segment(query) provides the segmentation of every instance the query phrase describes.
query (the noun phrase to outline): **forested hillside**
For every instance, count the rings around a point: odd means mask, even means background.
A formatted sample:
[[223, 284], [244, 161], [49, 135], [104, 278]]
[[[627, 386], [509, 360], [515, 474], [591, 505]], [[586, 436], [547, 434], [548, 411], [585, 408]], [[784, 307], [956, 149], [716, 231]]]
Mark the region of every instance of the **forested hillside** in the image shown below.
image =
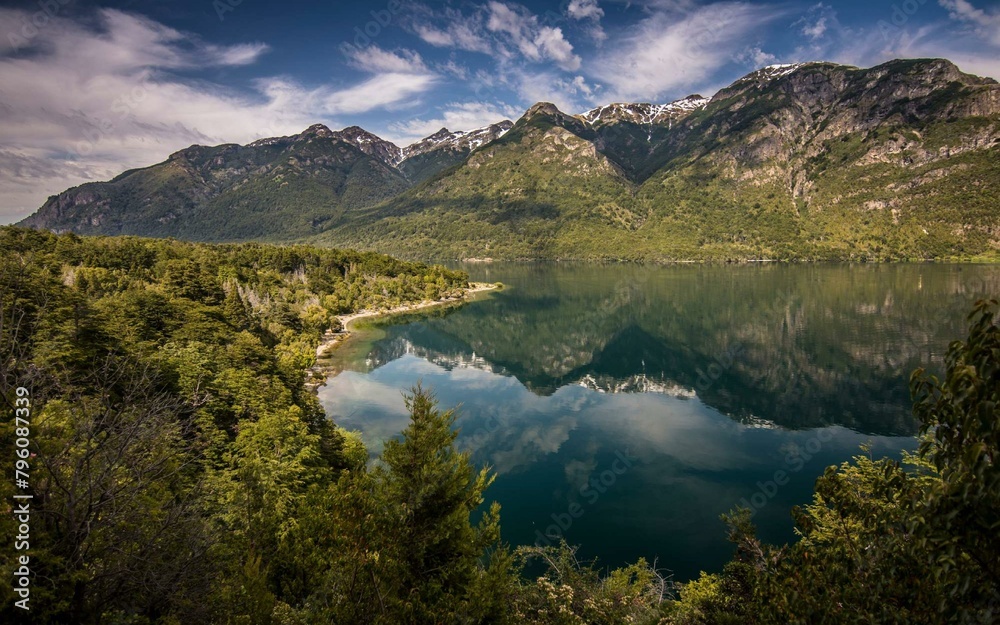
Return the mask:
[[14, 493], [31, 493], [30, 551], [16, 551], [12, 540], [0, 545], [2, 574], [13, 580], [19, 554], [30, 557], [30, 612], [15, 611], [12, 587], [2, 586], [4, 622], [104, 624], [511, 623], [781, 624], [792, 623], [994, 623], [1000, 614], [1000, 471], [995, 460], [1000, 449], [1000, 331], [996, 324], [997, 301], [980, 303], [971, 317], [968, 340], [952, 345], [942, 382], [916, 372], [911, 383], [922, 437], [920, 452], [902, 464], [860, 456], [852, 463], [830, 468], [818, 482], [813, 504], [795, 513], [801, 539], [782, 548], [760, 543], [745, 509], [729, 517], [735, 557], [725, 569], [684, 585], [671, 583], [668, 560], [607, 571], [578, 561], [569, 545], [510, 547], [500, 541], [500, 509], [488, 503], [491, 469], [474, 467], [455, 446], [456, 413], [439, 409], [427, 389], [415, 388], [406, 400], [412, 419], [402, 438], [387, 442], [380, 461], [371, 465], [361, 439], [330, 422], [304, 383], [319, 337], [335, 313], [449, 294], [467, 285], [467, 275], [372, 254], [250, 244], [218, 246], [125, 238], [87, 238], [0, 228], [0, 391], [6, 405], [0, 437], [5, 458], [24, 448], [28, 486], [0, 482], [5, 509], [0, 526], [5, 537], [21, 532], [10, 507]]
[[416, 258], [699, 260], [899, 260], [996, 258], [1000, 248], [997, 183], [1000, 179], [1000, 89], [994, 80], [967, 75], [945, 59], [898, 60], [865, 70], [826, 62], [764, 68], [737, 81], [706, 100], [691, 99], [678, 102], [667, 117], [643, 104], [574, 116], [545, 103], [532, 106], [506, 135], [471, 154], [464, 163], [384, 203], [345, 213], [311, 240], [325, 244], [348, 245]]
[[654, 261], [799, 260], [889, 261], [995, 259], [1000, 255], [1000, 194], [1000, 87], [995, 80], [967, 74], [945, 59], [906, 59], [866, 69], [824, 62], [768, 67], [750, 73], [707, 99], [695, 95], [666, 105], [618, 103], [573, 116], [544, 101], [529, 108], [515, 124], [501, 123], [468, 133], [441, 131], [403, 149], [355, 127], [335, 132], [317, 125], [295, 136], [262, 140], [249, 145], [191, 146], [158, 165], [128, 172], [107, 183], [88, 183], [53, 196], [21, 225], [84, 234], [134, 234], [220, 241], [245, 240], [295, 241], [377, 251], [415, 259], [601, 259]]
[[[303, 386], [322, 334], [341, 313], [457, 294], [468, 284], [465, 274], [373, 254], [251, 244], [216, 247], [172, 241], [125, 238], [82, 238], [7, 227], [0, 230], [0, 391], [4, 397], [3, 450], [13, 463], [15, 388], [30, 390], [31, 560], [33, 570], [30, 622], [115, 623], [168, 622], [264, 622], [257, 617], [271, 594], [301, 593], [306, 570], [293, 563], [302, 537], [294, 538], [307, 497], [336, 482], [342, 472], [367, 457], [357, 441], [326, 419], [316, 397]], [[13, 537], [12, 480], [3, 480], [2, 534]], [[12, 580], [14, 540], [2, 545], [4, 576]], [[3, 584], [4, 623], [15, 616], [10, 584]]]

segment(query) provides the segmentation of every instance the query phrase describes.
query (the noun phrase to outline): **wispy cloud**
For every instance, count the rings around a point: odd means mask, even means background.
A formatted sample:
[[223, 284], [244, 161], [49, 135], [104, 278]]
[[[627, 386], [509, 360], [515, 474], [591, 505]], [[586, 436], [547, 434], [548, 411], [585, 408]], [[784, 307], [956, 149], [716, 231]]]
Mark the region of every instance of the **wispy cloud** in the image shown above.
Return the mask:
[[582, 76], [566, 77], [549, 72], [536, 73], [526, 72], [517, 76], [516, 90], [526, 102], [548, 101], [553, 103], [561, 110], [568, 113], [578, 113], [588, 109], [593, 105], [595, 93], [599, 88], [589, 84]]
[[732, 61], [740, 51], [745, 49], [753, 35], [786, 13], [776, 6], [751, 4], [746, 2], [726, 2], [691, 8], [671, 2], [650, 4], [650, 15], [639, 22], [619, 44], [607, 50], [592, 61], [592, 73], [610, 87], [616, 99], [654, 99], [678, 90], [703, 86], [715, 72]]
[[574, 54], [572, 45], [564, 38], [561, 27], [541, 26], [537, 16], [521, 5], [492, 1], [487, 4], [489, 15], [486, 26], [488, 30], [500, 36], [528, 60], [535, 61], [546, 59], [554, 61], [561, 68], [570, 71], [578, 69], [581, 63], [580, 57]]
[[417, 52], [407, 49], [388, 51], [375, 45], [359, 48], [347, 44], [343, 49], [349, 66], [374, 75], [363, 82], [346, 88], [319, 88], [308, 94], [324, 114], [335, 115], [366, 112], [376, 108], [391, 108], [403, 105], [408, 106], [415, 104], [414, 98], [430, 90], [440, 80], [440, 76], [430, 70]]
[[776, 63], [779, 59], [774, 55], [767, 52], [756, 46], [750, 47], [735, 56], [736, 60], [751, 68], [761, 68]]
[[821, 2], [808, 7], [800, 17], [792, 23], [790, 28], [791, 32], [803, 37], [807, 42], [815, 42], [821, 40], [830, 31], [836, 31], [843, 28], [838, 19], [834, 8]]
[[439, 12], [423, 4], [415, 3], [408, 5], [411, 13], [403, 24], [426, 43], [438, 47], [452, 48], [465, 51], [489, 54], [494, 50], [485, 28], [485, 12], [481, 9], [475, 10], [470, 14], [464, 14], [461, 10], [448, 7]]
[[951, 18], [958, 21], [971, 26], [980, 38], [987, 41], [996, 46], [1000, 46], [1000, 8], [995, 7], [990, 11], [978, 8], [966, 0], [938, 0], [941, 6], [948, 10]]
[[375, 45], [360, 48], [349, 45], [343, 49], [350, 65], [360, 70], [370, 72], [388, 72], [418, 74], [430, 73], [419, 54], [413, 50], [403, 49], [396, 51], [387, 51]]
[[792, 24], [802, 37], [799, 45], [780, 59], [787, 62], [825, 60], [863, 67], [873, 66], [896, 58], [945, 58], [955, 62], [963, 71], [1000, 79], [1000, 11], [989, 12], [977, 8], [966, 0], [940, 0], [939, 4], [948, 11], [947, 19], [921, 20], [887, 9], [883, 18], [866, 24], [851, 26], [845, 25], [831, 6], [822, 4], [813, 5], [802, 18]]
[[571, 0], [567, 7], [567, 11], [568, 15], [575, 19], [599, 19], [604, 16], [604, 11], [599, 6], [597, 0]]
[[327, 116], [366, 112], [377, 108], [406, 107], [416, 104], [414, 97], [429, 91], [437, 80], [435, 75], [427, 73], [418, 74], [395, 72], [380, 73], [361, 83], [344, 89], [328, 90], [318, 90], [310, 100], [320, 103], [319, 109]]
[[[132, 167], [149, 165], [192, 143], [247, 142], [261, 137], [292, 134], [319, 120], [333, 126], [338, 116], [413, 104], [439, 80], [415, 53], [371, 48], [355, 51], [350, 63], [371, 75], [356, 84], [305, 86], [290, 78], [261, 78], [240, 92], [211, 82], [184, 79], [182, 72], [210, 67], [245, 66], [256, 62], [269, 48], [261, 43], [217, 46], [139, 15], [113, 10], [100, 10], [87, 22], [54, 17], [20, 50], [7, 49], [0, 58], [0, 145], [4, 145], [0, 173], [0, 221], [12, 221], [38, 208], [47, 196], [87, 181], [108, 179]], [[23, 11], [4, 9], [0, 11], [0, 32], [13, 32], [30, 14]]]
[[601, 20], [604, 16], [604, 11], [599, 5], [597, 0], [571, 0], [566, 7], [566, 13], [570, 18], [588, 23], [587, 33], [594, 40], [599, 43], [606, 40], [607, 36], [601, 24]]
[[539, 17], [520, 4], [491, 0], [485, 4], [473, 7], [470, 14], [448, 7], [440, 11], [418, 4], [413, 5], [408, 19], [404, 22], [407, 28], [425, 42], [433, 46], [450, 48], [493, 55], [505, 62], [552, 63], [567, 71], [574, 71], [580, 67], [581, 59], [574, 51], [572, 44], [566, 39], [562, 28], [543, 24]]

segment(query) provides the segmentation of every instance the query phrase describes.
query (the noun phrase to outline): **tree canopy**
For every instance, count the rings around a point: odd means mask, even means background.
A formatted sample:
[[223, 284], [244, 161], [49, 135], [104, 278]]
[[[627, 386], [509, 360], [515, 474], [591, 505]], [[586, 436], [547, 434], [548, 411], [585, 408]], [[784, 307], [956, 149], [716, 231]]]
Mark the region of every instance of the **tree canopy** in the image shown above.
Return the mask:
[[[0, 227], [0, 394], [6, 404], [0, 434], [5, 457], [15, 458], [17, 388], [31, 389], [31, 612], [17, 610], [10, 586], [0, 588], [4, 622], [104, 624], [507, 623], [785, 624], [791, 623], [994, 623], [1000, 616], [1000, 418], [1000, 329], [996, 326], [997, 301], [980, 302], [970, 315], [968, 338], [951, 345], [942, 380], [915, 371], [911, 383], [915, 414], [921, 421], [920, 451], [898, 462], [861, 453], [852, 461], [825, 470], [810, 504], [794, 511], [799, 539], [790, 545], [769, 545], [758, 540], [746, 509], [727, 516], [736, 553], [725, 569], [676, 585], [658, 563], [639, 562], [610, 572], [578, 559], [572, 545], [511, 547], [500, 541], [500, 508], [487, 495], [494, 474], [455, 446], [457, 413], [439, 408], [431, 392], [418, 386], [404, 396], [411, 423], [373, 461], [357, 435], [333, 425], [304, 383], [322, 334], [340, 313], [457, 293], [468, 283], [466, 274], [371, 254], [250, 244], [215, 246], [126, 238], [88, 238]], [[0, 481], [3, 535], [14, 536], [13, 482]], [[0, 570], [10, 580], [16, 567], [13, 541], [0, 543]]]

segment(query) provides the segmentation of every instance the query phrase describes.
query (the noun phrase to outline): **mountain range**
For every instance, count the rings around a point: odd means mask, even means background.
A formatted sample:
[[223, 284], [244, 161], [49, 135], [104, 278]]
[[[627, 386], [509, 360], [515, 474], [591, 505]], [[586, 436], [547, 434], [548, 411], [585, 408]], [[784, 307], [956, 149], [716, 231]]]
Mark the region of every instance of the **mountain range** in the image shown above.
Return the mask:
[[109, 182], [88, 183], [53, 196], [21, 225], [84, 234], [129, 234], [220, 241], [251, 239], [315, 243], [375, 250], [413, 258], [688, 260], [891, 260], [997, 258], [1000, 243], [1000, 86], [996, 81], [963, 73], [947, 59], [898, 60], [867, 69], [822, 62], [771, 66], [750, 73], [709, 98], [693, 95], [669, 104], [615, 103], [572, 116], [549, 103], [534, 104], [521, 118], [466, 132], [440, 131], [403, 149], [357, 126], [335, 131], [317, 124], [294, 136], [258, 140], [248, 145], [191, 146], [150, 167], [125, 172]]

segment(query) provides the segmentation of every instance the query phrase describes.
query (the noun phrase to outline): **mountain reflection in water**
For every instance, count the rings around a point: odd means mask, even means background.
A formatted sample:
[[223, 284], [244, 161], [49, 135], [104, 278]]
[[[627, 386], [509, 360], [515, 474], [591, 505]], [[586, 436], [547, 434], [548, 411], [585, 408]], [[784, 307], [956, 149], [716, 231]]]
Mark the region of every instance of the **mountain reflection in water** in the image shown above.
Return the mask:
[[[560, 534], [609, 566], [656, 556], [681, 579], [722, 564], [731, 554], [718, 515], [752, 496], [781, 469], [792, 476], [754, 516], [765, 539], [791, 540], [790, 507], [809, 501], [814, 481], [827, 465], [846, 461], [867, 441], [876, 455], [895, 455], [914, 446], [907, 379], [918, 365], [940, 370], [948, 342], [963, 336], [965, 317], [975, 299], [1000, 291], [1000, 268], [967, 265], [663, 267], [523, 264], [468, 267], [474, 280], [502, 281], [510, 287], [459, 309], [399, 318], [356, 337], [357, 344], [336, 354], [341, 370], [319, 393], [329, 415], [343, 427], [360, 430], [374, 455], [408, 423], [401, 392], [419, 381], [434, 391], [443, 407], [459, 406], [460, 444], [500, 474], [487, 496], [501, 502], [504, 539], [515, 544], [531, 542], [576, 502], [585, 513]], [[601, 494], [586, 487], [626, 451], [636, 461]]]

